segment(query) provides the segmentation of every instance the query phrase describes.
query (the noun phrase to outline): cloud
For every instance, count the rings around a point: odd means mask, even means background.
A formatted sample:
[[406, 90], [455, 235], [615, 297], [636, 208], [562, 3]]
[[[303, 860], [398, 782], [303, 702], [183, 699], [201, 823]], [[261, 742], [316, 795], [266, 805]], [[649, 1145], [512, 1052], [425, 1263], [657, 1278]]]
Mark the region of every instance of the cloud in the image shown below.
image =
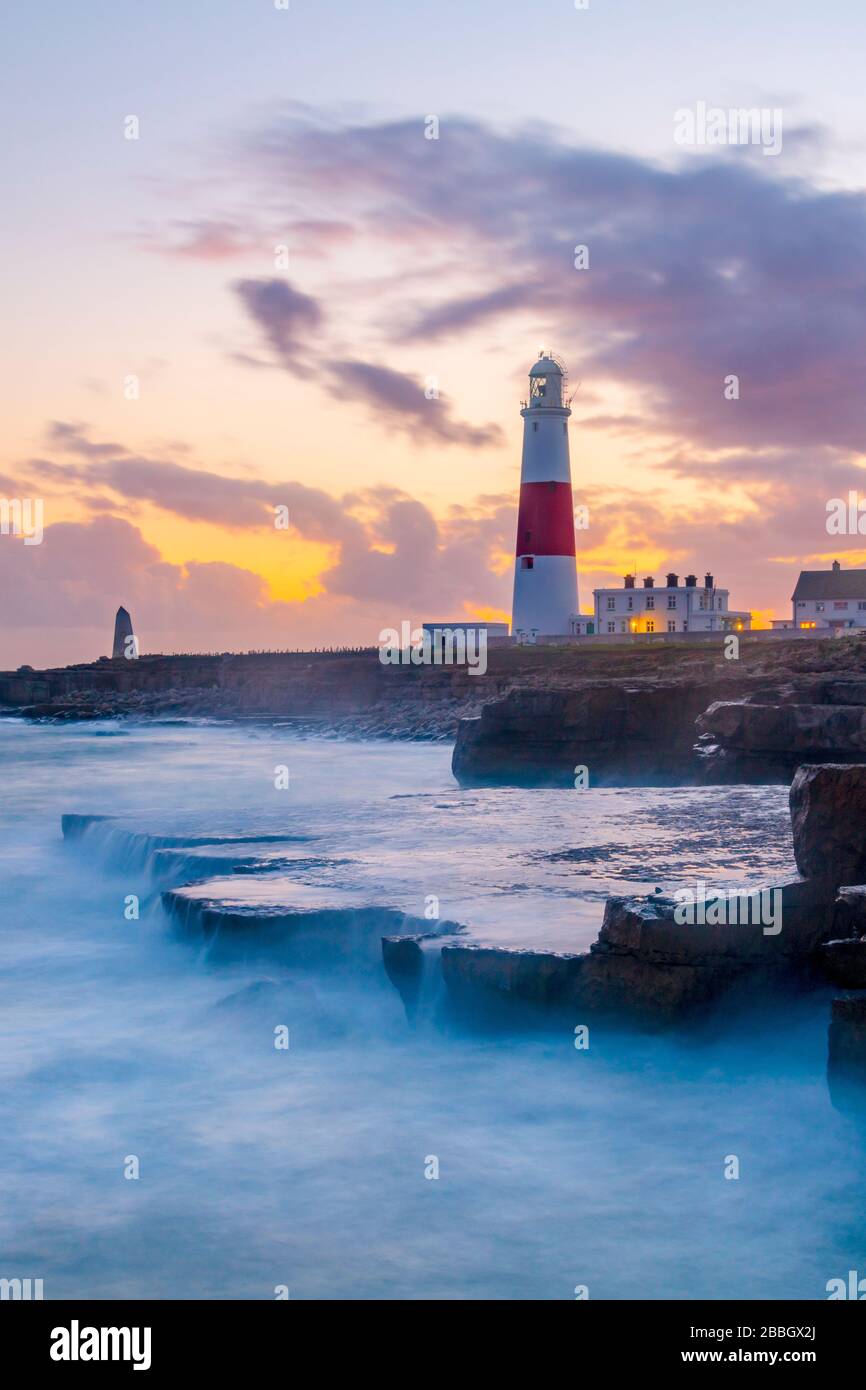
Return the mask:
[[[82, 424], [53, 423], [50, 434], [69, 457], [65, 462], [32, 460], [55, 478], [74, 479], [79, 503], [100, 510], [90, 521], [48, 523], [41, 546], [25, 548], [9, 539], [0, 542], [0, 578], [9, 628], [0, 657], [0, 666], [91, 659], [104, 651], [115, 608], [122, 602], [132, 613], [146, 650], [209, 650], [375, 643], [380, 629], [431, 616], [461, 618], [481, 609], [506, 607], [510, 600], [510, 576], [501, 574], [498, 559], [512, 547], [513, 507], [502, 497], [488, 497], [439, 519], [424, 504], [393, 487], [376, 487], [338, 497], [290, 479], [275, 484], [251, 477], [231, 477], [164, 458], [145, 458], [114, 442], [109, 454]], [[317, 576], [321, 592], [311, 599], [290, 602], [273, 599], [265, 576], [229, 563], [167, 563], [129, 517], [116, 514], [143, 501], [171, 515], [233, 528], [273, 525], [273, 505], [288, 504], [292, 529], [300, 537], [325, 544], [333, 558]]]
[[[406, 431], [416, 442], [435, 442], [477, 448], [500, 442], [503, 434], [497, 425], [476, 427], [454, 420], [448, 403], [434, 392], [430, 393], [408, 373], [360, 359], [331, 360], [331, 354], [308, 341], [321, 330], [326, 317], [316, 300], [295, 290], [286, 280], [241, 280], [233, 286], [248, 313], [258, 325], [282, 366], [294, 374], [306, 378], [316, 376], [339, 387], [339, 399], [351, 399], [367, 404], [377, 418]], [[327, 361], [324, 367], [314, 365], [321, 360]], [[250, 365], [262, 365], [253, 359]]]
[[312, 373], [307, 360], [310, 356], [310, 339], [318, 334], [324, 321], [323, 312], [315, 299], [293, 288], [285, 279], [272, 278], [268, 279], [247, 279], [236, 281], [232, 287], [248, 312], [261, 330], [282, 365], [300, 377], [309, 377]]
[[[866, 353], [866, 261], [866, 193], [831, 191], [808, 181], [800, 155], [806, 135], [789, 137], [779, 160], [757, 160], [749, 149], [717, 148], [703, 157], [690, 153], [675, 165], [579, 146], [546, 126], [503, 131], [470, 119], [442, 117], [438, 141], [424, 141], [422, 119], [364, 124], [331, 122], [293, 110], [246, 137], [244, 149], [258, 181], [328, 199], [333, 214], [354, 224], [372, 248], [408, 247], [415, 269], [395, 266], [389, 294], [377, 306], [407, 342], [451, 339], [528, 314], [586, 382], [615, 381], [640, 394], [645, 427], [705, 448], [829, 446], [855, 451], [866, 449], [866, 404], [861, 365]], [[421, 245], [431, 267], [441, 260], [444, 270], [426, 278], [438, 290], [427, 303], [408, 300]], [[724, 399], [724, 380], [733, 373], [741, 380], [739, 400]], [[589, 247], [589, 269], [574, 269], [575, 246]]]
[[339, 385], [344, 396], [366, 403], [379, 418], [396, 424], [417, 440], [450, 444], [457, 443], [474, 448], [502, 442], [502, 432], [497, 425], [474, 427], [454, 419], [446, 402], [437, 396], [428, 396], [423, 387], [407, 374], [379, 365], [357, 360], [344, 360], [334, 363], [329, 370], [334, 382]]
[[232, 221], [202, 218], [193, 220], [179, 220], [174, 222], [163, 239], [144, 238], [145, 249], [164, 255], [188, 258], [205, 261], [218, 261], [236, 258], [257, 251], [261, 252], [261, 240]]

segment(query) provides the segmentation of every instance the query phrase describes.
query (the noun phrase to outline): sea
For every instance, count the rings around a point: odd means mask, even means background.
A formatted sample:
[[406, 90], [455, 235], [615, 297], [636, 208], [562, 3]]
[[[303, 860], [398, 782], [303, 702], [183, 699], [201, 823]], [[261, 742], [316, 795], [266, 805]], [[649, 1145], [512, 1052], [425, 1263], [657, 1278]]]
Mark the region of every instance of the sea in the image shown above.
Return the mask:
[[341, 901], [390, 906], [423, 917], [430, 904], [477, 942], [581, 952], [596, 939], [606, 896], [687, 885], [741, 886], [794, 872], [786, 788], [461, 789], [452, 776], [448, 744], [306, 738], [293, 727], [253, 722], [91, 722], [47, 725], [0, 720], [3, 792], [0, 808], [0, 1278], [42, 1279], [45, 1299], [541, 1300], [606, 1299], [826, 1299], [828, 1281], [866, 1269], [863, 1181], [866, 1127], [860, 1115], [834, 1107], [825, 1078], [830, 991], [816, 990], [656, 1034], [587, 1023], [587, 1046], [577, 1047], [572, 1026], [490, 1028], [434, 1010], [411, 1021], [384, 970], [292, 973], [279, 964], [217, 958], [168, 919], [148, 851], [131, 855], [123, 836], [63, 840], [62, 814], [103, 815], [147, 837], [183, 837], [291, 835], [297, 880]]

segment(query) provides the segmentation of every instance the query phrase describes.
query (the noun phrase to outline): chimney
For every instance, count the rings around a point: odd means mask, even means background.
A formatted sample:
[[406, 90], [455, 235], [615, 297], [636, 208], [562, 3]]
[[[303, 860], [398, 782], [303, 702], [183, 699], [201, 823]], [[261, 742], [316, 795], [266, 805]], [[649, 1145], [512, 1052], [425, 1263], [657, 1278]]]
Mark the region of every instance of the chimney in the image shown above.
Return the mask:
[[626, 574], [624, 577], [624, 585], [625, 589], [635, 589], [635, 574]]
[[695, 575], [691, 574], [686, 576], [685, 582], [686, 587], [696, 587], [697, 580]]
[[643, 583], [645, 589], [652, 589], [654, 586], [654, 577], [645, 577]]
[[839, 572], [841, 568], [839, 560], [834, 560], [832, 564], [832, 572]]
[[678, 575], [671, 573], [666, 576], [666, 584], [668, 588], [674, 588], [678, 587]]
[[705, 589], [713, 589], [713, 576], [710, 572], [705, 575]]

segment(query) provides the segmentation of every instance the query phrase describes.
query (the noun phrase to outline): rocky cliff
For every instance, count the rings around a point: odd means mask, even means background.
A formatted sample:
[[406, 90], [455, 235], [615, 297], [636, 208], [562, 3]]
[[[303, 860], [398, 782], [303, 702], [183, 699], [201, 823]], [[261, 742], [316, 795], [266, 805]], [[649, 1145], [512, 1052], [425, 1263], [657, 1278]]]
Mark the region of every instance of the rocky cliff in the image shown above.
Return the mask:
[[585, 768], [589, 786], [609, 786], [720, 783], [787, 783], [800, 763], [836, 760], [866, 762], [866, 641], [854, 637], [830, 641], [741, 642], [739, 659], [726, 661], [722, 650], [670, 648], [666, 653], [629, 649], [600, 661], [586, 657], [580, 677], [573, 670], [569, 681], [552, 674], [543, 688], [523, 681], [460, 722], [453, 760], [454, 774], [462, 784], [574, 785], [576, 768]]

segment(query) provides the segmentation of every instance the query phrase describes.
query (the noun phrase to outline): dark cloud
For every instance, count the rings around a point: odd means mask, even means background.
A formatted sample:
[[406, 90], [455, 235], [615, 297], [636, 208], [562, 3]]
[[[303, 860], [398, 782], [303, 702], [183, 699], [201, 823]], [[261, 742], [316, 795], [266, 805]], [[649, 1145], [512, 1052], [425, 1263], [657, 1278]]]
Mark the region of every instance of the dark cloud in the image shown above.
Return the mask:
[[191, 520], [229, 526], [252, 526], [273, 525], [275, 506], [288, 506], [294, 528], [309, 539], [336, 543], [354, 536], [358, 525], [341, 503], [323, 491], [291, 480], [268, 482], [252, 477], [232, 477], [166, 459], [137, 456], [118, 444], [102, 445], [90, 438], [84, 426], [53, 423], [50, 435], [60, 440], [64, 451], [80, 457], [78, 462], [58, 464], [50, 460], [31, 460], [30, 471], [53, 482], [74, 480], [92, 489], [109, 488], [123, 501], [138, 503], [147, 502], [162, 510]]
[[280, 363], [297, 375], [304, 377], [311, 376], [310, 359], [315, 356], [313, 340], [319, 333], [324, 321], [323, 312], [315, 299], [293, 288], [285, 279], [272, 278], [268, 279], [246, 279], [235, 282], [233, 288], [249, 314], [261, 330]]
[[333, 364], [329, 371], [345, 397], [364, 402], [374, 410], [377, 416], [401, 427], [415, 439], [445, 443], [459, 443], [469, 447], [481, 447], [502, 441], [503, 435], [498, 426], [474, 427], [454, 419], [446, 402], [435, 396], [428, 398], [423, 387], [409, 375], [386, 367], [358, 360], [343, 360]]
[[[416, 441], [455, 444], [476, 448], [500, 442], [503, 434], [497, 425], [477, 427], [455, 420], [447, 402], [436, 394], [427, 395], [424, 387], [409, 374], [361, 359], [331, 360], [329, 353], [322, 351], [318, 335], [325, 317], [316, 300], [295, 290], [287, 281], [273, 279], [239, 281], [233, 286], [248, 312], [265, 335], [281, 366], [303, 378], [315, 377], [339, 387], [340, 398], [360, 401], [370, 406], [380, 420], [404, 430]], [[243, 354], [234, 353], [236, 360], [255, 366], [264, 364]]]
[[[472, 283], [470, 291], [449, 296], [445, 275], [441, 294], [410, 312], [395, 275], [391, 318], [408, 340], [427, 341], [528, 313], [585, 380], [615, 380], [640, 390], [647, 426], [706, 448], [829, 445], [854, 451], [866, 448], [866, 393], [862, 388], [866, 341], [866, 194], [820, 188], [804, 177], [796, 139], [790, 135], [778, 160], [760, 160], [749, 149], [715, 149], [704, 159], [691, 154], [676, 168], [567, 143], [557, 132], [540, 127], [503, 133], [474, 120], [442, 118], [439, 140], [424, 141], [422, 120], [363, 125], [328, 125], [295, 113], [275, 120], [245, 144], [256, 170], [273, 185], [327, 192], [334, 212], [361, 227], [367, 237], [391, 244], [401, 239], [433, 256], [444, 247]], [[725, 400], [723, 382], [732, 373], [740, 378], [740, 400]], [[574, 269], [576, 245], [589, 246], [590, 269]]]

